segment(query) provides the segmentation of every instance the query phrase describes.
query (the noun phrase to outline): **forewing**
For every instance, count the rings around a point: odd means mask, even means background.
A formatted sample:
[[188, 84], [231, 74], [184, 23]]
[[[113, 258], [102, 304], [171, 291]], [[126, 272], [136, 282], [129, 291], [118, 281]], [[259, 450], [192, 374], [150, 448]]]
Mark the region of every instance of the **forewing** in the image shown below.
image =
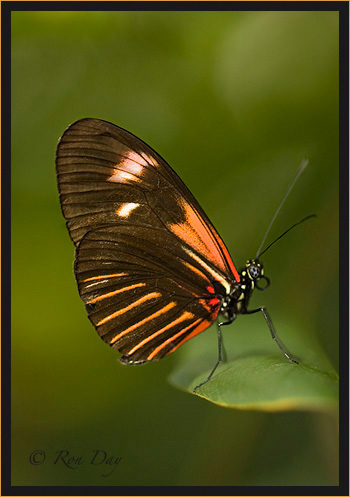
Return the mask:
[[91, 231], [85, 235], [77, 249], [75, 267], [75, 272], [81, 297], [85, 304], [89, 317], [102, 339], [124, 354], [120, 360], [127, 364], [139, 364], [147, 361], [158, 360], [174, 351], [183, 343], [207, 328], [217, 316], [222, 302], [213, 296], [211, 284], [213, 279], [212, 268], [206, 269], [185, 248], [181, 241], [159, 229], [135, 225], [120, 225], [106, 227]]
[[171, 168], [158, 154], [142, 141], [127, 131], [110, 123], [96, 119], [83, 119], [74, 123], [65, 131], [58, 144], [56, 158], [57, 177], [62, 209], [70, 235], [76, 247], [89, 231], [110, 225], [130, 225], [157, 228], [171, 235], [174, 240], [180, 239], [187, 248], [215, 267], [222, 277], [229, 281], [240, 280], [226, 247], [204, 212], [181, 180]]

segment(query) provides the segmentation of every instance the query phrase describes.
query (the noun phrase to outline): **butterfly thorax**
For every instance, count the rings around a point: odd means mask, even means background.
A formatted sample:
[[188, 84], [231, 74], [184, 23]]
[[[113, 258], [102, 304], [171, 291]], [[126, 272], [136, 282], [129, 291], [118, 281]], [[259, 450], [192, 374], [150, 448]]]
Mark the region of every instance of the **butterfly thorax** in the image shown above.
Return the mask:
[[[248, 260], [244, 268], [239, 272], [240, 282], [235, 284], [232, 288], [230, 294], [223, 299], [221, 311], [229, 321], [233, 321], [237, 314], [243, 314], [247, 312], [247, 308], [252, 294], [255, 288], [261, 290], [265, 290], [269, 285], [269, 280], [264, 275], [264, 268], [262, 263], [257, 260]], [[263, 288], [257, 283], [262, 279], [266, 280], [266, 284]]]

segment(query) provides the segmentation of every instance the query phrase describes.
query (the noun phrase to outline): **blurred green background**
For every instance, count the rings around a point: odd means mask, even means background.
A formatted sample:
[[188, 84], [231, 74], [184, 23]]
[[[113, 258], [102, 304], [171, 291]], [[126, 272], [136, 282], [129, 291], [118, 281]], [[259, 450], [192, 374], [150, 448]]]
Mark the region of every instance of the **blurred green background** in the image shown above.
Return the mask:
[[[204, 339], [212, 341], [214, 363], [217, 351], [215, 326], [162, 362], [128, 369], [116, 362], [119, 355], [102, 342], [88, 320], [78, 294], [72, 270], [73, 250], [60, 209], [53, 164], [57, 140], [69, 123], [83, 117], [97, 117], [125, 127], [151, 145], [171, 164], [204, 208], [225, 241], [238, 268], [253, 257], [281, 197], [303, 156], [311, 162], [285, 205], [269, 237], [270, 241], [299, 219], [315, 211], [318, 216], [289, 234], [264, 255], [265, 271], [272, 281], [269, 291], [254, 296], [252, 306], [266, 305], [284, 342], [288, 345], [288, 328], [294, 328], [307, 346], [321, 352], [330, 369], [338, 367], [338, 14], [332, 12], [12, 12], [12, 394], [13, 485], [335, 485], [338, 481], [336, 414], [327, 412], [291, 412], [269, 413], [224, 409], [174, 388], [166, 380], [190, 347], [201, 348]], [[87, 464], [97, 448], [124, 459], [109, 477], [103, 477], [104, 468]], [[263, 317], [243, 316], [224, 331], [224, 337], [249, 332]], [[54, 461], [60, 449], [85, 460], [74, 471]], [[41, 449], [47, 454], [44, 464], [30, 465], [30, 452]], [[278, 355], [265, 324], [261, 322], [261, 338]]]

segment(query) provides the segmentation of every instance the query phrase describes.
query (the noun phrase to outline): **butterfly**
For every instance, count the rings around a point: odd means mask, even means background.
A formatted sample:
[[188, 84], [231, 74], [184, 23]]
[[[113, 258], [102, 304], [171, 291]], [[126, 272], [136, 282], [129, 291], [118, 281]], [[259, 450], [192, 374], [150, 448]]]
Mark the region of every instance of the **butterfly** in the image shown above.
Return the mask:
[[278, 341], [272, 322], [264, 306], [249, 311], [248, 306], [254, 287], [264, 291], [270, 281], [265, 277], [263, 264], [257, 258], [248, 260], [244, 268], [238, 272], [222, 239], [199, 204], [173, 169], [148, 145], [128, 131], [111, 123], [93, 118], [85, 118], [75, 122], [66, 129], [59, 141], [56, 154], [56, 170], [61, 207], [70, 236], [75, 246], [74, 271], [80, 296], [85, 305], [88, 316], [101, 338], [113, 348], [121, 352], [120, 362], [129, 366], [162, 359], [175, 351], [183, 344], [209, 327], [220, 315], [224, 320], [218, 323], [219, 355], [217, 363], [209, 376], [196, 389], [210, 379], [221, 360], [221, 326], [232, 323], [238, 314], [262, 312], [273, 337], [287, 358], [294, 362]]

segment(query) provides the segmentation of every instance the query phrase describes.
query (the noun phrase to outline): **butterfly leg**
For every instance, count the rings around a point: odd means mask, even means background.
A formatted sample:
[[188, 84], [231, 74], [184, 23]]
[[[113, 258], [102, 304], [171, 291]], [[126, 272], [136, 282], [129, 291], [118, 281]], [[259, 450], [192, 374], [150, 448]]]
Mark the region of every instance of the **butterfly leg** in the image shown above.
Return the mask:
[[246, 309], [245, 314], [253, 314], [258, 312], [262, 312], [263, 315], [270, 331], [272, 337], [284, 355], [289, 361], [293, 363], [298, 364], [298, 361], [292, 358], [287, 352], [281, 343], [278, 338], [274, 327], [271, 319], [265, 307], [262, 306], [258, 308], [253, 310], [247, 310]]
[[196, 386], [192, 392], [197, 393], [198, 388], [199, 388], [210, 380], [212, 377], [217, 368], [222, 361], [222, 351], [223, 347], [221, 331], [221, 326], [231, 324], [235, 318], [235, 314], [229, 321], [225, 322], [217, 323], [218, 339], [218, 359], [214, 367], [206, 379]]

